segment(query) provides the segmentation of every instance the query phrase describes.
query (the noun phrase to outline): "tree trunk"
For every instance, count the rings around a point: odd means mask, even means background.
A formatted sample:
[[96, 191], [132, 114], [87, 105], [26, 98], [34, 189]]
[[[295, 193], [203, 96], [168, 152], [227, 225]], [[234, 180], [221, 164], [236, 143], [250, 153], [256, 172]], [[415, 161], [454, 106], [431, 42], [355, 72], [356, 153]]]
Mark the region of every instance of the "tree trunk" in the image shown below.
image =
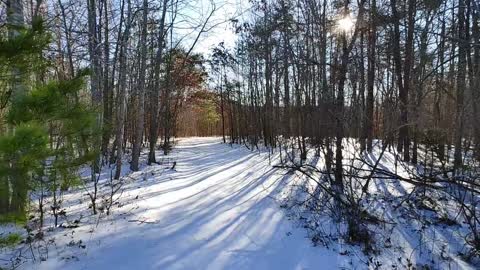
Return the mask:
[[455, 131], [454, 134], [454, 167], [455, 173], [458, 173], [463, 163], [462, 158], [462, 141], [464, 130], [464, 93], [466, 86], [466, 53], [468, 44], [466, 38], [466, 28], [465, 7], [466, 5], [465, 0], [459, 0], [458, 3], [459, 7], [458, 12], [458, 66], [456, 82], [457, 86], [456, 97]]
[[[480, 88], [480, 46], [475, 46], [473, 56], [473, 86], [471, 91], [472, 97], [473, 124], [474, 146], [474, 155], [476, 159], [480, 161]], [[473, 15], [472, 32], [472, 40], [474, 44], [480, 44], [480, 11], [474, 9]]]
[[117, 152], [116, 161], [116, 170], [114, 178], [119, 180], [121, 173], [123, 151], [125, 111], [126, 88], [127, 86], [127, 52], [128, 42], [130, 34], [131, 18], [131, 0], [127, 0], [127, 14], [125, 28], [124, 32], [121, 38], [121, 45], [119, 57], [119, 78], [117, 98], [117, 104], [116, 123], [115, 128], [116, 132], [116, 148]]
[[370, 8], [371, 9], [370, 20], [370, 26], [368, 38], [368, 66], [367, 91], [366, 106], [365, 129], [366, 138], [367, 140], [366, 145], [367, 151], [371, 153], [373, 148], [373, 123], [374, 101], [374, 94], [373, 96], [374, 89], [375, 71], [375, 67], [376, 29], [376, 1], [372, 0]]
[[[0, 212], [22, 214], [23, 216], [26, 200], [26, 191], [27, 187], [21, 184], [25, 181], [26, 176], [9, 175], [0, 180], [0, 206], [2, 209]], [[17, 38], [20, 33], [18, 29], [24, 26], [24, 13], [22, 0], [7, 0], [6, 4], [7, 8], [8, 38], [13, 39]], [[26, 89], [23, 82], [22, 73], [20, 69], [14, 65], [12, 69], [11, 96], [14, 100], [25, 94]]]
[[140, 41], [140, 66], [138, 82], [137, 96], [136, 100], [137, 102], [136, 106], [137, 110], [136, 119], [136, 123], [134, 131], [134, 138], [132, 156], [131, 170], [135, 171], [139, 171], [139, 159], [141, 150], [143, 134], [144, 127], [145, 109], [144, 105], [145, 93], [146, 62], [147, 52], [147, 46], [146, 42], [147, 38], [148, 0], [143, 0], [142, 23], [142, 31]]
[[[97, 8], [95, 0], [88, 0], [88, 47], [89, 51], [91, 72], [90, 79], [91, 97], [92, 105], [98, 112], [96, 116], [96, 129], [101, 130], [102, 126], [102, 94], [100, 85], [99, 80], [99, 76], [100, 72], [99, 65], [100, 64], [99, 59], [98, 46], [99, 42], [97, 34], [97, 17], [96, 8]], [[100, 169], [100, 158], [98, 155], [92, 164], [92, 170], [91, 180], [95, 182], [95, 173], [98, 173]], [[99, 138], [95, 138], [95, 142], [93, 144], [95, 149], [94, 152], [99, 152], [100, 148], [99, 146], [100, 142]]]
[[[104, 7], [104, 53], [103, 58], [104, 62], [103, 77], [103, 123], [102, 140], [101, 149], [102, 155], [106, 161], [108, 157], [108, 148], [111, 134], [110, 129], [112, 122], [113, 93], [111, 85], [109, 75], [110, 75], [109, 68], [110, 52], [109, 31], [108, 2], [107, 0], [103, 0]], [[114, 77], [113, 71], [111, 76]]]
[[155, 148], [158, 138], [158, 126], [159, 106], [160, 84], [160, 80], [161, 66], [163, 53], [165, 33], [165, 23], [168, 0], [163, 0], [162, 7], [162, 14], [160, 20], [158, 35], [158, 46], [155, 58], [154, 77], [153, 87], [152, 88], [150, 94], [151, 109], [150, 116], [149, 144], [149, 152], [148, 163], [149, 165], [156, 162], [155, 153]]

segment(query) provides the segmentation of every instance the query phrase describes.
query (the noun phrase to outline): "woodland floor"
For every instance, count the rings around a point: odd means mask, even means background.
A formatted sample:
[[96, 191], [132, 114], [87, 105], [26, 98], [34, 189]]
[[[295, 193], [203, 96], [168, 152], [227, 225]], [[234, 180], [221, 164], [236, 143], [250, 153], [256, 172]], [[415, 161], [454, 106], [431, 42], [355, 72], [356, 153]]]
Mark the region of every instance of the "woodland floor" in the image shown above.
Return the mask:
[[[74, 219], [79, 219], [79, 228], [51, 228], [47, 230], [44, 244], [33, 248], [33, 252], [24, 246], [22, 256], [31, 258], [18, 265], [20, 269], [219, 269], [368, 269], [365, 263], [367, 259], [357, 247], [347, 247], [342, 243], [333, 241], [328, 249], [322, 246], [314, 246], [307, 235], [307, 231], [284, 209], [280, 207], [295, 174], [286, 174], [284, 170], [273, 168], [267, 152], [252, 152], [242, 146], [223, 144], [219, 138], [181, 138], [168, 159], [177, 162], [175, 170], [171, 170], [169, 165], [144, 166], [140, 172], [129, 173], [126, 165], [124, 190], [108, 216], [104, 214], [93, 216], [87, 207], [90, 201], [83, 190], [72, 191], [65, 195], [64, 200], [67, 216], [62, 222], [70, 222]], [[0, 252], [0, 267], [9, 267], [8, 257], [13, 255], [18, 249]], [[382, 259], [385, 269], [391, 269], [391, 263], [398, 262], [395, 254]], [[468, 264], [459, 262], [451, 264], [451, 269], [469, 268]], [[30, 253], [36, 254], [34, 261], [31, 257]], [[160, 156], [159, 161], [167, 161]], [[340, 252], [346, 248], [350, 252]], [[107, 179], [108, 171], [103, 177]]]
[[[338, 268], [346, 258], [334, 252], [313, 247], [304, 230], [294, 225], [286, 216], [275, 199], [285, 184], [284, 173], [273, 169], [265, 154], [253, 153], [241, 146], [231, 147], [227, 144], [222, 144], [218, 138], [190, 138], [180, 140], [170, 158], [177, 161], [176, 170], [172, 171], [161, 166], [145, 167], [143, 171], [129, 175], [138, 180], [127, 186], [121, 197], [119, 207], [114, 208], [112, 215], [104, 217], [96, 224], [87, 220], [86, 224], [75, 229], [58, 229], [50, 235], [55, 239], [55, 244], [48, 247], [48, 258], [43, 262], [23, 264], [23, 269], [215, 269], [317, 269], [320, 264], [324, 270]], [[80, 194], [69, 194], [76, 197]], [[82, 244], [76, 245], [80, 239]]]

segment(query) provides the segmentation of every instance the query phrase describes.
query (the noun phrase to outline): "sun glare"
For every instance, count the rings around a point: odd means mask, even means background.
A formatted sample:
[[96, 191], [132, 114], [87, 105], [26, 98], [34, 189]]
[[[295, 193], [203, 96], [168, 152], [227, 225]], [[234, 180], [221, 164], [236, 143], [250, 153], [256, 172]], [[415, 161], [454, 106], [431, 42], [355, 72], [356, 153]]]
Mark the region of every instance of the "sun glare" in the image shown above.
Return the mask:
[[346, 15], [346, 16], [342, 18], [337, 21], [337, 30], [343, 32], [347, 32], [351, 31], [354, 25], [354, 21], [351, 17], [350, 15]]

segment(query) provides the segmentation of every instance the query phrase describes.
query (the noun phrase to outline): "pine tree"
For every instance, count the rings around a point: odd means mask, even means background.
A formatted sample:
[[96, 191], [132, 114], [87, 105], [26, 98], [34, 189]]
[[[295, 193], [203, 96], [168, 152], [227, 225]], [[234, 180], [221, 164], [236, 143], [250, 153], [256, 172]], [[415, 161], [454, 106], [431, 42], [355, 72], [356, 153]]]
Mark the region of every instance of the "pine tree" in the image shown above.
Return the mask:
[[[0, 92], [4, 101], [3, 106], [7, 109], [6, 120], [7, 127], [0, 135], [0, 221], [25, 221], [29, 192], [40, 186], [38, 181], [48, 183], [48, 189], [52, 192], [67, 188], [76, 182], [78, 167], [93, 160], [96, 155], [92, 150], [92, 138], [99, 135], [95, 127], [95, 111], [90, 108], [86, 100], [80, 99], [80, 93], [83, 88], [83, 78], [88, 72], [79, 72], [77, 76], [70, 80], [50, 81], [46, 83], [31, 75], [42, 74], [49, 63], [43, 56], [43, 50], [48, 46], [50, 39], [41, 18], [34, 18], [31, 28], [16, 27], [17, 34], [12, 37], [0, 36], [0, 71], [5, 80], [0, 83]], [[19, 86], [23, 87], [21, 92], [15, 91]]]

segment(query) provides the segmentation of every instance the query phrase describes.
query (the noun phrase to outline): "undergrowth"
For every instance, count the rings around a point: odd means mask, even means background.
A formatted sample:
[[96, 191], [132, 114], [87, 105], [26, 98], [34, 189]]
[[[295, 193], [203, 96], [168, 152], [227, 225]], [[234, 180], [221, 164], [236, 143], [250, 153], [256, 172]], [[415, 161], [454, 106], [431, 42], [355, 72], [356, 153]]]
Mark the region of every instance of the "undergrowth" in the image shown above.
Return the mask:
[[11, 233], [6, 236], [0, 236], [0, 248], [11, 247], [16, 245], [22, 241], [22, 238], [20, 234], [16, 233]]

